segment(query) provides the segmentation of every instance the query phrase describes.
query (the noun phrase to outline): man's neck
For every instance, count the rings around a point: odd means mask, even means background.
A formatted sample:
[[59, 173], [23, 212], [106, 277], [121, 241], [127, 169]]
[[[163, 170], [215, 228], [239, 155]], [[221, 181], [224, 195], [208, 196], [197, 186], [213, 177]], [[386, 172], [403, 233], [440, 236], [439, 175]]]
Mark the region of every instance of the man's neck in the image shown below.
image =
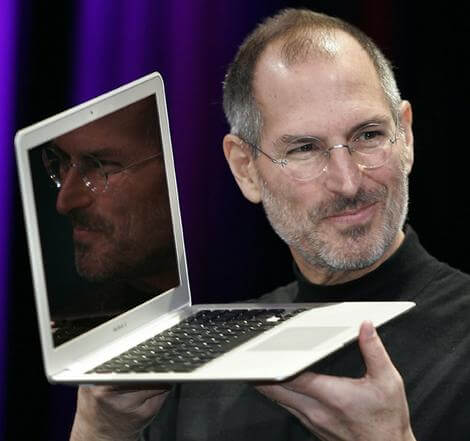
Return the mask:
[[399, 248], [403, 241], [405, 236], [402, 230], [400, 231], [391, 245], [382, 256], [371, 266], [359, 270], [343, 271], [334, 271], [324, 267], [311, 265], [295, 250], [291, 248], [291, 252], [298, 267], [303, 276], [312, 283], [319, 285], [333, 285], [345, 283], [362, 277], [377, 268], [384, 262]]

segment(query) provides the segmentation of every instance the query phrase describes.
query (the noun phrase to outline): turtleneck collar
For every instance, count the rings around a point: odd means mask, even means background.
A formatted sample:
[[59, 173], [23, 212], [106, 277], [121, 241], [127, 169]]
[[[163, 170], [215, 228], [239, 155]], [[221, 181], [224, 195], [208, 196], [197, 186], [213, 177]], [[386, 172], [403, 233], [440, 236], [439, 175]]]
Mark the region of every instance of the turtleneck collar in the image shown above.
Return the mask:
[[303, 276], [294, 262], [294, 273], [299, 284], [299, 289], [296, 302], [352, 301], [411, 300], [417, 296], [418, 292], [409, 292], [413, 288], [407, 284], [409, 280], [416, 280], [416, 276], [420, 273], [425, 278], [433, 276], [426, 269], [430, 267], [425, 264], [434, 260], [421, 245], [417, 235], [408, 224], [405, 228], [405, 239], [395, 253], [376, 269], [360, 278], [339, 285], [317, 285], [310, 282]]

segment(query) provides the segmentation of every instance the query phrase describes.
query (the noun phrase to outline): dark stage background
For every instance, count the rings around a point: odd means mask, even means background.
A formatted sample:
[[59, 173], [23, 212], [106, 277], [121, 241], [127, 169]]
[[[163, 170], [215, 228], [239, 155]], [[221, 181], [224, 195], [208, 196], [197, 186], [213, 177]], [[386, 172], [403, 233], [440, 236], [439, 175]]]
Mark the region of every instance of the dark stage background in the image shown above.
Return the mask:
[[289, 254], [267, 225], [261, 209], [246, 202], [239, 193], [223, 157], [221, 141], [227, 129], [221, 107], [221, 85], [226, 68], [243, 38], [258, 21], [282, 7], [303, 6], [342, 17], [356, 24], [373, 37], [397, 67], [396, 71], [402, 95], [414, 104], [415, 166], [411, 176], [410, 220], [427, 248], [441, 259], [469, 273], [468, 244], [468, 153], [469, 148], [467, 48], [469, 31], [463, 12], [444, 3], [437, 8], [420, 8], [410, 1], [377, 1], [185, 0], [90, 0], [59, 2], [16, 0], [0, 0], [0, 204], [1, 267], [0, 272], [0, 440], [67, 440], [74, 413], [75, 388], [49, 385], [45, 380], [39, 345], [30, 271], [13, 152], [13, 135], [16, 130], [155, 70], [160, 71], [165, 78], [188, 258], [193, 297], [199, 302], [245, 299], [269, 290], [292, 279]]

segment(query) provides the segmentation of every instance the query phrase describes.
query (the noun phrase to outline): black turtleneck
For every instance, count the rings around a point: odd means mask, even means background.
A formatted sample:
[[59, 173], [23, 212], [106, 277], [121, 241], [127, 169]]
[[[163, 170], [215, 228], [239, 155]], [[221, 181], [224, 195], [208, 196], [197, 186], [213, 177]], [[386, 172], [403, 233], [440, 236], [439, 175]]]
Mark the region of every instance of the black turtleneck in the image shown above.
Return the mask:
[[298, 268], [294, 263], [294, 271], [298, 284], [298, 294], [295, 300], [297, 302], [340, 301], [373, 301], [414, 300], [419, 294], [417, 287], [422, 288], [435, 277], [435, 269], [436, 260], [427, 253], [421, 245], [416, 234], [411, 227], [407, 226], [403, 243], [385, 262], [376, 269], [358, 279], [336, 285], [316, 285], [309, 282], [300, 272]]
[[[412, 425], [417, 441], [468, 441], [470, 430], [470, 277], [436, 260], [423, 249], [415, 232], [408, 226], [404, 241], [397, 251], [378, 268], [361, 278], [341, 285], [321, 286], [310, 283], [295, 269], [297, 280], [262, 297], [261, 302], [377, 301], [408, 300], [416, 301], [416, 308], [380, 327], [378, 331], [392, 360], [404, 379]], [[315, 439], [291, 414], [262, 396], [250, 385], [235, 383], [199, 383], [181, 385], [174, 388], [171, 395], [147, 431], [145, 439], [162, 441], [209, 440], [305, 441]], [[358, 377], [364, 375], [364, 367], [357, 343], [353, 343], [311, 366], [310, 370], [339, 376]]]

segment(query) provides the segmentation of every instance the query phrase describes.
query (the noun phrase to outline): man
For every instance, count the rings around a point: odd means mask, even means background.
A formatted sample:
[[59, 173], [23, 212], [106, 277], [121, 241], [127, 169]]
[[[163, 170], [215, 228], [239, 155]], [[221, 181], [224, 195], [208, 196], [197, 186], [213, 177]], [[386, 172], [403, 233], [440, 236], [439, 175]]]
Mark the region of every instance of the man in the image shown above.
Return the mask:
[[285, 10], [261, 24], [245, 41], [228, 71], [224, 89], [224, 108], [232, 130], [224, 139], [224, 153], [243, 195], [253, 203], [262, 203], [272, 226], [293, 252], [297, 281], [262, 297], [264, 302], [307, 301], [414, 300], [418, 305], [413, 311], [383, 326], [380, 331], [385, 345], [404, 380], [410, 408], [409, 414], [403, 383], [373, 327], [365, 321], [360, 330], [359, 346], [349, 345], [286, 383], [261, 385], [219, 384], [176, 385], [168, 393], [163, 386], [142, 390], [109, 387], [81, 388], [71, 440], [137, 440], [145, 425], [145, 440], [308, 440], [414, 440], [444, 440], [467, 439], [469, 406], [465, 397], [470, 390], [465, 367], [470, 354], [470, 337], [468, 321], [470, 278], [435, 260], [424, 251], [411, 227], [404, 226], [407, 210], [407, 178], [413, 162], [412, 106], [401, 99], [388, 63], [373, 43], [357, 29], [337, 19], [309, 11]]
[[[161, 147], [157, 125], [156, 103], [152, 97], [140, 101], [60, 136], [42, 150], [42, 160], [47, 172], [59, 190], [56, 201], [56, 212], [68, 218], [72, 229], [73, 248], [75, 269], [79, 276], [92, 284], [74, 295], [60, 311], [53, 314], [55, 326], [62, 327], [71, 324], [71, 319], [84, 321], [91, 318], [90, 326], [129, 309], [154, 295], [158, 291], [162, 292], [178, 284], [178, 279], [170, 210]], [[73, 311], [74, 317], [68, 317], [68, 310]], [[60, 333], [55, 333], [55, 339], [60, 341]], [[82, 314], [77, 316], [77, 308]]]

